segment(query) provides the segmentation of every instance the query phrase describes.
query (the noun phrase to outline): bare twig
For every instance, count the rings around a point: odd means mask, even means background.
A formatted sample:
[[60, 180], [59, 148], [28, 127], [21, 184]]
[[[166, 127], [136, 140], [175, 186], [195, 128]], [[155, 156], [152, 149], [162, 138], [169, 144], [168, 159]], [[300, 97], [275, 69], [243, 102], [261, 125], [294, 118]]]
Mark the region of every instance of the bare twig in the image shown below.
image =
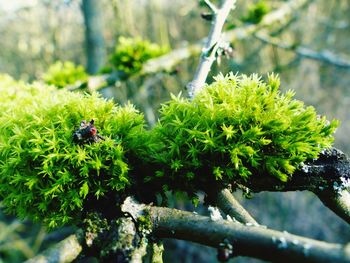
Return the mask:
[[227, 239], [233, 246], [233, 253], [237, 256], [248, 256], [276, 262], [349, 262], [350, 258], [350, 245], [345, 245], [323, 242], [290, 234], [260, 227], [241, 225], [243, 224], [221, 220], [214, 221], [208, 217], [201, 216], [193, 213], [172, 209], [160, 207], [151, 207], [150, 212], [153, 223], [154, 234], [161, 238], [174, 238], [187, 240], [218, 248], [220, 243]]
[[226, 19], [231, 9], [234, 8], [235, 0], [225, 0], [220, 8], [218, 9], [212, 7], [213, 11], [215, 11], [211, 29], [201, 55], [200, 61], [193, 79], [187, 86], [190, 99], [193, 98], [198, 91], [204, 86], [205, 82], [211, 67], [216, 58], [216, 53], [218, 49], [221, 39], [221, 32]]
[[256, 38], [266, 43], [279, 48], [289, 50], [302, 57], [310, 59], [316, 60], [333, 65], [344, 68], [350, 68], [350, 61], [347, 60], [326, 50], [318, 52], [308, 48], [285, 43], [282, 42], [278, 39], [271, 37], [266, 33], [260, 31], [254, 35]]
[[204, 0], [204, 3], [215, 13], [219, 12], [218, 11], [217, 7], [212, 3], [211, 4], [210, 0]]
[[70, 235], [70, 236], [53, 246], [31, 259], [24, 262], [28, 263], [61, 263], [72, 262], [79, 255], [82, 250], [82, 240], [80, 232], [79, 234]]
[[231, 217], [242, 223], [246, 223], [254, 225], [258, 225], [258, 224], [254, 218], [250, 215], [248, 211], [246, 211], [244, 207], [239, 203], [228, 189], [222, 189], [218, 194], [216, 202], [217, 202], [218, 207]]

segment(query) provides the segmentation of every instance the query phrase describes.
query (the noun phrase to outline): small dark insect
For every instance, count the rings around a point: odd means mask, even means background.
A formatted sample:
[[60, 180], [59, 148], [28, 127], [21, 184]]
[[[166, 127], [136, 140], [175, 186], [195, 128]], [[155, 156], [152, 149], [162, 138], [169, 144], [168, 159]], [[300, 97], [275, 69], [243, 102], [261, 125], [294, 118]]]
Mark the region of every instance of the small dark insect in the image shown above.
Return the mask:
[[224, 242], [219, 244], [218, 252], [217, 257], [217, 259], [221, 262], [226, 262], [231, 258], [234, 256], [233, 253], [233, 247], [231, 243], [226, 239], [225, 238]]
[[81, 121], [80, 126], [73, 134], [73, 140], [74, 142], [79, 144], [92, 143], [98, 142], [105, 139], [102, 136], [97, 133], [97, 129], [94, 125], [94, 121], [93, 118], [90, 122], [86, 122], [86, 120]]
[[206, 20], [208, 21], [212, 21], [214, 17], [214, 15], [215, 14], [211, 13], [205, 12], [207, 13], [201, 13], [201, 17]]

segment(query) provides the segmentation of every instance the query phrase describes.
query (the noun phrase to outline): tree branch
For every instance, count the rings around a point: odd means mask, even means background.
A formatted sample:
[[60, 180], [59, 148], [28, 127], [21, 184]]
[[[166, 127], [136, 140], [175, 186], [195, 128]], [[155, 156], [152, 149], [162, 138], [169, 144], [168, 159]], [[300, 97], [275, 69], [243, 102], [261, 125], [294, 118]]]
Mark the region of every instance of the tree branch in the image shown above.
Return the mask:
[[[198, 91], [203, 87], [213, 62], [215, 61], [218, 48], [221, 41], [221, 32], [226, 19], [229, 13], [235, 4], [236, 0], [225, 0], [222, 5], [219, 9], [212, 7], [213, 11], [215, 11], [211, 29], [201, 55], [200, 61], [195, 73], [193, 80], [187, 85], [189, 96], [192, 99]], [[206, 3], [209, 4], [208, 0]]]
[[348, 190], [342, 190], [340, 191], [320, 191], [316, 193], [315, 193], [323, 203], [326, 206], [330, 209], [340, 217], [350, 224], [350, 194]]
[[226, 214], [240, 222], [246, 224], [258, 225], [257, 221], [253, 218], [235, 198], [232, 194], [229, 189], [222, 189], [218, 194], [216, 202], [218, 207]]
[[[262, 21], [258, 24], [244, 25], [231, 30], [227, 31], [222, 34], [222, 40], [229, 42], [234, 42], [238, 40], [242, 40], [250, 36], [256, 32], [273, 24], [277, 22], [281, 24], [288, 23], [295, 14], [297, 10], [303, 8], [314, 0], [290, 0], [279, 8], [265, 15]], [[201, 50], [201, 44], [206, 39], [202, 39], [196, 43], [191, 45], [186, 46], [172, 51], [160, 57], [152, 59], [146, 62], [143, 66], [141, 73], [143, 75], [152, 74], [156, 72], [167, 70], [169, 71], [182, 61], [199, 54]]]
[[[291, 17], [295, 15], [296, 11], [304, 7], [314, 0], [290, 0], [277, 9], [265, 15], [262, 21], [258, 24], [244, 25], [231, 30], [227, 31], [222, 34], [222, 40], [225, 42], [233, 42], [245, 39], [258, 31], [275, 23], [279, 23], [281, 24], [286, 23], [291, 20]], [[174, 50], [162, 56], [149, 60], [143, 65], [142, 70], [137, 74], [140, 76], [151, 74], [158, 72], [171, 70], [182, 61], [198, 55], [201, 51], [202, 43], [207, 39], [202, 39], [194, 44], [185, 46]], [[121, 80], [117, 73], [111, 73], [113, 74], [108, 74], [89, 77], [88, 83], [72, 85], [66, 88], [73, 91], [75, 90], [86, 89], [91, 92], [101, 89], [109, 85], [112, 85]]]
[[258, 171], [247, 181], [241, 180], [237, 180], [231, 183], [234, 184], [239, 184], [250, 189], [252, 192], [271, 191], [295, 191], [308, 190], [314, 192], [321, 200], [325, 205], [347, 222], [350, 223], [350, 201], [348, 189], [350, 182], [350, 159], [342, 152], [336, 148], [332, 148], [322, 152], [318, 159], [305, 163], [300, 169], [296, 171], [286, 183], [280, 181], [276, 178]]
[[150, 212], [153, 225], [154, 234], [160, 238], [174, 238], [186, 240], [217, 248], [224, 240], [228, 240], [233, 246], [233, 252], [235, 256], [247, 256], [266, 260], [282, 262], [350, 262], [350, 245], [344, 245], [324, 242], [302, 237], [285, 232], [281, 232], [264, 228], [244, 225], [238, 223], [221, 220], [214, 221], [209, 218], [192, 213], [178, 210], [160, 207], [150, 207]]
[[79, 255], [82, 250], [82, 241], [83, 239], [81, 233], [76, 233], [78, 234], [71, 235], [65, 239], [53, 246], [31, 259], [24, 262], [26, 263], [61, 263], [72, 262]]
[[320, 154], [318, 159], [307, 162], [291, 175], [291, 178], [286, 182], [282, 182], [276, 178], [266, 173], [262, 173], [261, 171], [256, 171], [247, 181], [239, 180], [231, 183], [238, 183], [249, 188], [252, 192], [271, 191], [295, 191], [308, 190], [314, 192], [316, 192], [328, 189], [333, 189], [334, 185], [338, 184], [342, 184], [344, 180], [350, 180], [350, 161], [344, 153], [334, 147], [321, 153]]
[[289, 50], [302, 57], [311, 59], [316, 60], [343, 68], [350, 68], [350, 61], [346, 60], [340, 56], [336, 55], [329, 51], [324, 50], [324, 51], [317, 52], [308, 48], [280, 42], [280, 40], [271, 37], [267, 34], [262, 32], [257, 32], [254, 36], [263, 42], [279, 48]]

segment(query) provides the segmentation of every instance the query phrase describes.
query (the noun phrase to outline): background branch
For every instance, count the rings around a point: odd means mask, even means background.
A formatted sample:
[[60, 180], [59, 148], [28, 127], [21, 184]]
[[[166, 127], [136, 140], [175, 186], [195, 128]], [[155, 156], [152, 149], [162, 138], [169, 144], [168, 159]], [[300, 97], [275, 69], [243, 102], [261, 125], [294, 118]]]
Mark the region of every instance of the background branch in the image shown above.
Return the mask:
[[263, 42], [279, 48], [289, 50], [302, 57], [310, 59], [316, 60], [343, 68], [350, 68], [350, 61], [347, 60], [326, 50], [318, 52], [308, 48], [291, 44], [283, 43], [279, 40], [275, 38], [271, 37], [267, 34], [260, 31], [254, 35], [255, 37]]
[[71, 235], [65, 239], [53, 246], [49, 248], [33, 258], [26, 261], [26, 263], [62, 263], [71, 262], [76, 259], [82, 250], [82, 241], [83, 239], [81, 233]]
[[[258, 24], [246, 24], [222, 33], [221, 39], [225, 42], [233, 42], [245, 39], [262, 29], [266, 28], [276, 23], [282, 24], [287, 24], [291, 19], [296, 14], [298, 10], [303, 8], [314, 0], [290, 0], [277, 9], [265, 15], [262, 21]], [[194, 44], [188, 45], [174, 50], [162, 56], [152, 59], [151, 59], [144, 64], [141, 71], [136, 76], [142, 76], [166, 71], [167, 72], [171, 71], [174, 67], [183, 61], [197, 55], [201, 52], [203, 42], [207, 40], [207, 37]], [[91, 92], [111, 85], [121, 80], [118, 74], [114, 72], [114, 73], [89, 77], [88, 83], [81, 84], [81, 83], [67, 87], [70, 90], [86, 89]]]

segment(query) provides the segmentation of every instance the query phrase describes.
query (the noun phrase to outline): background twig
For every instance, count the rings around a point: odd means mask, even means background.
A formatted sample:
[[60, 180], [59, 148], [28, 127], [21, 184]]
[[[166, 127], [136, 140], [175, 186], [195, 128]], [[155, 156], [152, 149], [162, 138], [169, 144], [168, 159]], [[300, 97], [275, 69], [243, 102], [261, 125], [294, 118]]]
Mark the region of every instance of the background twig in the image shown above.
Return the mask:
[[205, 82], [211, 67], [216, 58], [216, 52], [220, 43], [221, 39], [221, 32], [226, 19], [228, 15], [232, 8], [234, 8], [235, 0], [225, 0], [220, 8], [215, 12], [213, 21], [212, 26], [205, 45], [202, 51], [200, 61], [195, 73], [193, 80], [187, 85], [189, 96], [192, 99], [198, 91], [204, 86]]

